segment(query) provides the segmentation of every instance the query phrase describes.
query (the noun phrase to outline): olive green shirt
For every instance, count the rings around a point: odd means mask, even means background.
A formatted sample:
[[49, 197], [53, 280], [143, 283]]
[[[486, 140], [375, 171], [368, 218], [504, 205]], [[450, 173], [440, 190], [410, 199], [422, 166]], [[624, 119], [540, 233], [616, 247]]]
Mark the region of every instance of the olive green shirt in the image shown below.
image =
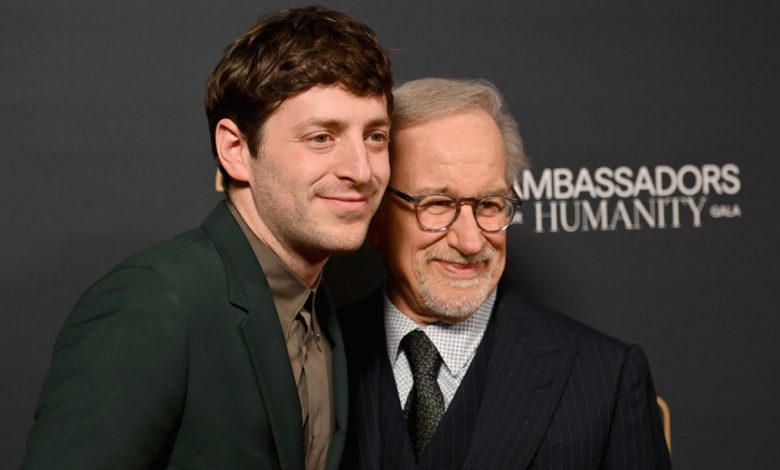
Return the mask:
[[289, 271], [277, 255], [252, 232], [232, 204], [227, 204], [251, 245], [270, 287], [284, 337], [301, 405], [306, 470], [320, 470], [325, 468], [329, 444], [335, 428], [335, 420], [331, 378], [331, 346], [326, 336], [321, 331], [314, 308], [316, 295], [321, 276], [310, 289], [296, 275]]

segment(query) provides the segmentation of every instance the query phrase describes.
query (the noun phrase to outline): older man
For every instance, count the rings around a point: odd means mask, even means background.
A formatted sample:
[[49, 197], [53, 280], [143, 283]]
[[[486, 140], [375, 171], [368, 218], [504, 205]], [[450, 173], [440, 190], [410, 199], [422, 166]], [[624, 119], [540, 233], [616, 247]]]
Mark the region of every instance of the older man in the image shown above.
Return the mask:
[[[230, 44], [208, 83], [206, 105], [214, 152], [224, 179], [228, 201], [220, 202], [201, 226], [126, 260], [87, 291], [70, 314], [58, 338], [38, 406], [23, 469], [147, 469], [154, 468], [205, 469], [336, 469], [342, 455], [346, 424], [346, 367], [340, 331], [328, 300], [318, 286], [326, 259], [360, 247], [389, 177], [388, 142], [392, 81], [388, 57], [372, 30], [344, 14], [320, 8], [296, 8], [261, 18], [255, 27]], [[158, 175], [161, 182], [176, 175]]]
[[501, 286], [506, 256], [506, 230], [521, 202], [512, 187], [516, 175], [526, 164], [516, 123], [507, 112], [496, 89], [486, 82], [427, 79], [410, 82], [395, 90], [391, 159], [392, 177], [383, 201], [369, 231], [369, 240], [382, 252], [388, 274], [385, 288], [348, 309], [342, 318], [350, 373], [350, 425], [347, 450], [347, 467], [365, 469], [443, 468], [504, 469], [666, 468], [670, 465], [647, 361], [639, 347], [628, 345], [524, 300], [519, 294]]

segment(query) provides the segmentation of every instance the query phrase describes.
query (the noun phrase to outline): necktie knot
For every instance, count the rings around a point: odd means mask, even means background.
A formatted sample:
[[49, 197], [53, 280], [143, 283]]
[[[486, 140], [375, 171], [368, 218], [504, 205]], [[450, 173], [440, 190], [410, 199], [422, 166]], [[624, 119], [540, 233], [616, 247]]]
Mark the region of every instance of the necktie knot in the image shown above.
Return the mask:
[[420, 330], [413, 330], [404, 337], [401, 342], [401, 346], [407, 356], [414, 378], [423, 375], [434, 378], [437, 376], [442, 360], [435, 346], [424, 332]]

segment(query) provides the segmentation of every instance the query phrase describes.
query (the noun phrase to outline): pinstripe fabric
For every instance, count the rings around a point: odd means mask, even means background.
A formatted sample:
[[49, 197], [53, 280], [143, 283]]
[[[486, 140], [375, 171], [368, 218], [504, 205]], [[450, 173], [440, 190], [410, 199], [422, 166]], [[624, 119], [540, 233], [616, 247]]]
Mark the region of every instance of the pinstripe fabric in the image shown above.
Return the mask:
[[[568, 318], [529, 303], [517, 295], [505, 292], [502, 285], [494, 313], [474, 361], [417, 468], [463, 469], [671, 469], [647, 362], [639, 346], [629, 346]], [[343, 468], [368, 469], [398, 469], [415, 468], [411, 445], [402, 417], [401, 407], [384, 346], [381, 290], [344, 311], [342, 321], [348, 357], [350, 384], [350, 424]]]

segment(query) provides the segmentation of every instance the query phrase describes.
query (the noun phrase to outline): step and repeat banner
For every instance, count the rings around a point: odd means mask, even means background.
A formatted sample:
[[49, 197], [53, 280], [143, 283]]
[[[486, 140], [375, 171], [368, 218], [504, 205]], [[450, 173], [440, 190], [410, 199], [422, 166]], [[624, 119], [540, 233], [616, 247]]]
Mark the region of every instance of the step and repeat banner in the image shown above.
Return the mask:
[[[508, 234], [507, 281], [533, 299], [625, 341], [640, 344], [648, 356], [658, 394], [667, 405], [672, 452], [676, 469], [774, 468], [780, 458], [780, 309], [777, 305], [780, 223], [778, 217], [780, 162], [780, 6], [768, 1], [681, 0], [676, 2], [562, 0], [497, 2], [404, 0], [393, 2], [324, 2], [371, 24], [391, 53], [397, 82], [427, 76], [488, 79], [499, 86], [518, 122], [532, 166], [520, 176], [516, 189], [525, 201]], [[0, 7], [0, 129], [3, 169], [0, 346], [2, 385], [0, 468], [18, 468], [56, 334], [78, 296], [107, 270], [133, 252], [199, 224], [222, 195], [214, 190], [214, 169], [202, 100], [206, 79], [228, 42], [251, 26], [257, 16], [287, 4], [255, 1], [72, 2], [5, 0]], [[338, 304], [358, 299], [383, 282], [382, 264], [374, 250], [365, 247], [356, 253], [329, 261], [326, 277]]]

